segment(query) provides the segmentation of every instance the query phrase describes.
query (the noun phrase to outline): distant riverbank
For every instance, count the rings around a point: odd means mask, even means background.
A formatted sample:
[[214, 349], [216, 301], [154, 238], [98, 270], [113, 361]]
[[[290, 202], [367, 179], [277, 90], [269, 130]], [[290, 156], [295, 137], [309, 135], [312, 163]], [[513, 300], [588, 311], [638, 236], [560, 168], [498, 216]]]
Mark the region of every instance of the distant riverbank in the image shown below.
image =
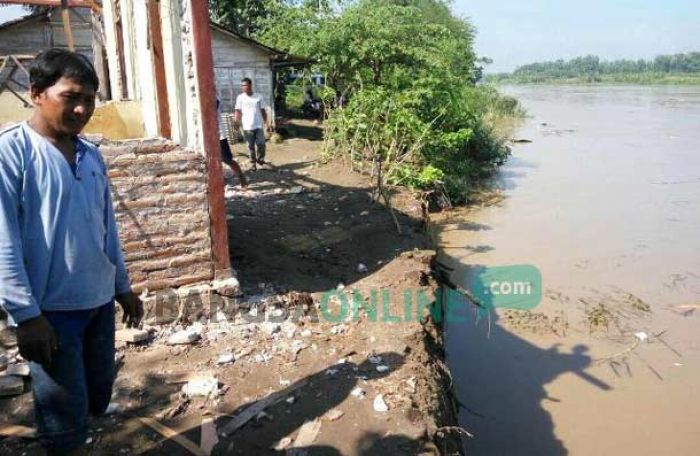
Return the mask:
[[566, 78], [526, 75], [513, 75], [507, 74], [489, 75], [485, 77], [486, 82], [499, 85], [506, 84], [522, 85], [527, 84], [546, 84], [569, 85], [621, 84], [632, 85], [700, 85], [700, 73], [677, 74], [641, 73], [639, 74], [629, 74], [609, 75]]

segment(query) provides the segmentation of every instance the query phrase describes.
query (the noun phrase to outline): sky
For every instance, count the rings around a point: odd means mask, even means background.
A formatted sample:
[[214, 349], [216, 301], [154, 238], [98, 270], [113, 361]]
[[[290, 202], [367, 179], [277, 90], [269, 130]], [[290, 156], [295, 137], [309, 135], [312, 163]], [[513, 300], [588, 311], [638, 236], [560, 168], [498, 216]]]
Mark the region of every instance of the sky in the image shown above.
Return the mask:
[[11, 5], [9, 6], [0, 6], [0, 24], [24, 15], [28, 14], [21, 6], [17, 5]]
[[454, 0], [453, 11], [459, 15], [469, 17], [477, 29], [476, 50], [479, 56], [487, 56], [495, 61], [485, 69], [489, 73], [511, 71], [518, 66], [532, 62], [571, 58], [584, 55], [593, 54], [605, 59], [630, 58], [652, 58], [660, 54], [700, 51], [700, 0]]
[[[510, 71], [521, 65], [538, 61], [565, 59], [591, 54], [597, 55], [605, 59], [628, 58], [652, 58], [657, 55], [681, 52], [700, 51], [700, 0], [455, 0], [452, 8], [458, 15], [469, 17], [477, 29], [476, 50], [479, 55], [493, 59], [494, 63], [486, 68], [488, 73]], [[25, 14], [19, 6], [0, 7], [0, 23]]]

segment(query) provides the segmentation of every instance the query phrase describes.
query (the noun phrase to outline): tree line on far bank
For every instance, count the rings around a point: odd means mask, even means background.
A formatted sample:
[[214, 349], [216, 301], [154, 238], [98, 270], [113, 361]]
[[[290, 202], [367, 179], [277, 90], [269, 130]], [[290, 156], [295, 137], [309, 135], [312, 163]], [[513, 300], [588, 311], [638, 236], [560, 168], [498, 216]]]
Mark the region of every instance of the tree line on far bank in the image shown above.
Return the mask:
[[520, 114], [517, 101], [503, 97], [492, 88], [478, 85], [481, 61], [473, 50], [475, 29], [469, 21], [452, 13], [449, 0], [209, 0], [213, 19], [247, 34], [272, 47], [314, 59], [315, 64], [305, 69], [307, 75], [323, 74], [326, 85], [314, 87], [314, 93], [323, 101], [325, 136], [324, 157], [344, 159], [354, 170], [382, 176], [382, 184], [406, 186], [423, 192], [446, 204], [467, 201], [478, 182], [506, 160], [509, 154], [504, 135], [498, 133], [497, 125], [506, 124], [500, 119]]
[[660, 55], [651, 60], [640, 59], [636, 60], [623, 59], [610, 61], [601, 60], [598, 56], [591, 55], [567, 60], [561, 60], [533, 63], [519, 67], [511, 73], [505, 73], [489, 76], [489, 80], [499, 82], [532, 83], [565, 81], [578, 82], [627, 82], [650, 83], [700, 83], [700, 52], [691, 52], [669, 55]]

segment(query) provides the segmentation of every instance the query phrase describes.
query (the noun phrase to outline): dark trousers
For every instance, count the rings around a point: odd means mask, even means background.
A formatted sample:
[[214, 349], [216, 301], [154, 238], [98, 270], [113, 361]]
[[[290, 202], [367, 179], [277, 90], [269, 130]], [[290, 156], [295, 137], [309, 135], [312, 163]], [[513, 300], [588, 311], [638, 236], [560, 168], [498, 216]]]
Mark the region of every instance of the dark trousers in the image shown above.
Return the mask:
[[[266, 148], [265, 133], [263, 128], [252, 130], [245, 130], [244, 135], [248, 148], [250, 160], [253, 161], [264, 160], [266, 152]], [[257, 147], [257, 153], [255, 152]]]
[[47, 370], [37, 363], [31, 363], [32, 384], [35, 406], [35, 417], [40, 440], [48, 450], [63, 450], [76, 448], [84, 444], [88, 433], [88, 417], [103, 414], [109, 404], [116, 374], [115, 363], [115, 321], [114, 302], [95, 309], [75, 311], [49, 311], [43, 312], [56, 333], [59, 349], [53, 353], [51, 367]]

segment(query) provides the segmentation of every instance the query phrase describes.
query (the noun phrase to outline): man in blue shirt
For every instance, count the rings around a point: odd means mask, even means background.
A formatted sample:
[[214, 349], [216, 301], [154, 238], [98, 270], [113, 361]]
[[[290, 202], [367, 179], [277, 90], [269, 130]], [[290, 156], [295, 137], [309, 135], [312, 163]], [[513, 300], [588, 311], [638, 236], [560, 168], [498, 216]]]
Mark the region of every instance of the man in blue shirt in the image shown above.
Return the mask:
[[17, 325], [17, 337], [20, 354], [30, 362], [37, 426], [41, 440], [51, 454], [79, 454], [87, 436], [88, 415], [103, 414], [109, 402], [116, 372], [114, 358], [114, 299], [122, 306], [125, 324], [130, 327], [138, 326], [143, 315], [143, 304], [131, 289], [121, 250], [105, 165], [97, 147], [77, 137], [93, 114], [98, 80], [92, 65], [83, 55], [53, 48], [39, 55], [30, 70], [31, 96], [35, 109], [28, 121], [0, 133], [0, 303]]

